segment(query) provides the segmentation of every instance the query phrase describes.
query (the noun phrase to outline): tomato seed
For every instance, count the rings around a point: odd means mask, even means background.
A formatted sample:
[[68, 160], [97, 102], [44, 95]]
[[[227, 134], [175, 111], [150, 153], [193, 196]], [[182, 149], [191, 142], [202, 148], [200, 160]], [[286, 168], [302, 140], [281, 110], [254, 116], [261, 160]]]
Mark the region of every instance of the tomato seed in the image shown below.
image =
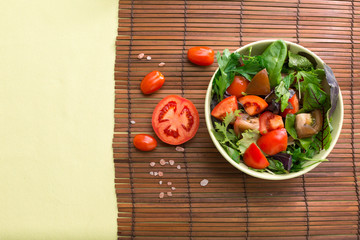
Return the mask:
[[143, 58], [145, 54], [143, 53], [141, 53], [138, 55], [138, 59], [142, 59]]
[[154, 175], [154, 172], [152, 171], [148, 173], [151, 175]]
[[181, 169], [181, 166], [179, 165], [177, 165], [177, 169]]
[[175, 161], [173, 160], [169, 160], [169, 164], [172, 165], [174, 165]]
[[166, 65], [164, 64], [166, 63], [162, 62], [160, 64], [159, 62], [159, 67], [162, 67]]
[[161, 171], [159, 171], [158, 174], [161, 178], [163, 176], [163, 172]]
[[164, 192], [160, 192], [159, 197], [159, 198], [163, 198], [164, 196]]
[[179, 152], [183, 152], [186, 150], [182, 147], [178, 146], [174, 149]]
[[200, 183], [201, 186], [205, 186], [210, 182], [206, 179], [203, 179]]
[[130, 121], [131, 124], [135, 124], [136, 122], [133, 120]]
[[156, 163], [154, 162], [150, 162], [150, 166], [153, 167], [154, 167]]
[[176, 190], [176, 188], [175, 187], [171, 187], [172, 190]]
[[154, 172], [154, 176], [157, 176], [158, 174], [158, 172]]
[[160, 165], [162, 165], [162, 166], [166, 164], [166, 161], [163, 159], [160, 160]]
[[169, 186], [172, 185], [172, 182], [167, 182], [167, 186], [168, 184]]
[[147, 56], [147, 60], [151, 61], [149, 60], [151, 60], [151, 56]]
[[160, 180], [159, 183], [161, 186], [163, 182]]

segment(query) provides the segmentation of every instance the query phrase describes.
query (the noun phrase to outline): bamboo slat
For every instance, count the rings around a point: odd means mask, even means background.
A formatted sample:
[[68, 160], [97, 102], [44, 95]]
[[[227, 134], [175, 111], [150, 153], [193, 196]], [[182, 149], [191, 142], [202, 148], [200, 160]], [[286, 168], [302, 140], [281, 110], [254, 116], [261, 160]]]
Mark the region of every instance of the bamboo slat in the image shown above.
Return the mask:
[[[115, 95], [113, 152], [115, 171], [115, 184], [118, 206], [118, 239], [174, 240], [201, 239], [277, 239], [281, 240], [316, 239], [321, 240], [360, 239], [359, 195], [360, 165], [360, 86], [359, 82], [360, 72], [360, 0], [257, 0], [215, 1], [169, 0], [165, 1], [121, 0], [119, 4], [118, 35], [116, 41], [116, 57], [114, 69]], [[208, 84], [217, 64], [207, 67], [199, 67], [187, 62], [186, 52], [190, 47], [201, 45], [212, 47], [216, 52], [228, 48], [232, 51], [251, 42], [268, 38], [286, 40], [301, 44], [318, 54], [333, 69], [342, 90], [345, 114], [343, 129], [338, 142], [326, 161], [304, 176], [280, 182], [272, 182], [254, 178], [238, 171], [222, 158], [209, 138], [204, 119], [204, 98]], [[198, 109], [200, 117], [200, 126], [196, 137], [183, 145], [185, 152], [177, 152], [174, 147], [158, 141], [158, 147], [151, 153], [138, 152], [132, 145], [132, 138], [139, 133], [148, 133], [154, 135], [150, 121], [153, 110], [158, 101], [169, 94], [178, 94], [190, 99]], [[145, 97], [138, 88], [144, 75], [157, 68], [167, 77], [164, 86], [156, 93]], [[161, 166], [158, 161], [162, 159], [175, 161], [174, 165]], [[136, 58], [140, 52], [152, 57], [151, 61]], [[205, 187], [199, 186], [202, 179], [209, 179], [209, 184]], [[149, 173], [162, 171], [165, 176], [159, 177]], [[165, 198], [159, 199], [159, 192], [165, 192]], [[148, 164], [153, 161], [157, 163], [154, 168]], [[157, 66], [161, 62], [167, 63], [164, 67]], [[173, 196], [167, 196], [167, 192], [171, 192]]]

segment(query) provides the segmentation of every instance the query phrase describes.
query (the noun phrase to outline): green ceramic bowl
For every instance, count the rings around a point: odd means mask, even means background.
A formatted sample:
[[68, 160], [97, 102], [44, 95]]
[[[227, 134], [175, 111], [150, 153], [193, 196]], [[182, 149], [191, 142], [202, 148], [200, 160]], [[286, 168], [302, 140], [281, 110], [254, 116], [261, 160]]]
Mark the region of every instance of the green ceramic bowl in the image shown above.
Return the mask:
[[[263, 179], [272, 180], [282, 180], [294, 178], [302, 175], [310, 171], [319, 165], [320, 163], [315, 164], [305, 168], [301, 171], [293, 173], [278, 175], [274, 175], [266, 172], [262, 173], [254, 171], [248, 168], [245, 164], [241, 163], [237, 163], [231, 159], [216, 139], [212, 132], [213, 126], [211, 119], [211, 112], [210, 108], [211, 98], [212, 84], [214, 77], [216, 73], [219, 69], [217, 69], [211, 79], [207, 90], [205, 102], [205, 115], [206, 123], [210, 136], [216, 147], [223, 157], [231, 164], [236, 168], [243, 172], [255, 177]], [[330, 153], [334, 147], [337, 141], [340, 134], [343, 122], [343, 118], [344, 112], [343, 107], [343, 103], [341, 91], [339, 91], [337, 106], [332, 116], [332, 122], [333, 130], [331, 134], [332, 136], [332, 141], [330, 147], [326, 150], [321, 151], [320, 153], [313, 157], [319, 159], [325, 159]], [[262, 40], [244, 46], [235, 51], [247, 55], [251, 46], [252, 48], [252, 55], [260, 55], [274, 40]], [[304, 52], [312, 56], [317, 63], [317, 68], [324, 68], [324, 63], [316, 54], [305, 48], [297, 44], [290, 42], [286, 41], [289, 50], [294, 53]], [[329, 88], [327, 84], [324, 84], [325, 91], [329, 92]], [[309, 161], [309, 166], [311, 163]]]

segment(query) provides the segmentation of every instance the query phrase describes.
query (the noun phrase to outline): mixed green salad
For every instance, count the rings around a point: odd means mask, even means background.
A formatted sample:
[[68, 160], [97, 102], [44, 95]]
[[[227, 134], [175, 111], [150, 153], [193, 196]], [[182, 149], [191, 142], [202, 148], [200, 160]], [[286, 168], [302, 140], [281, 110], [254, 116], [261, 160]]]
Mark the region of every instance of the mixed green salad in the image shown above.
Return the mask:
[[[332, 140], [331, 133], [331, 116], [336, 107], [339, 92], [339, 88], [331, 68], [324, 64], [324, 69], [319, 69], [314, 58], [305, 52], [296, 53], [289, 51], [286, 43], [282, 40], [273, 41], [260, 55], [252, 56], [250, 47], [249, 54], [244, 55], [237, 52], [232, 53], [227, 49], [217, 53], [217, 58], [219, 69], [214, 78], [212, 88], [211, 116], [214, 127], [213, 134], [224, 149], [233, 160], [238, 163], [243, 162], [251, 169], [261, 172], [268, 172], [274, 174], [283, 174], [299, 171], [309, 166], [327, 160], [313, 157], [323, 149], [328, 149]], [[325, 92], [326, 84], [329, 85], [330, 93]]]

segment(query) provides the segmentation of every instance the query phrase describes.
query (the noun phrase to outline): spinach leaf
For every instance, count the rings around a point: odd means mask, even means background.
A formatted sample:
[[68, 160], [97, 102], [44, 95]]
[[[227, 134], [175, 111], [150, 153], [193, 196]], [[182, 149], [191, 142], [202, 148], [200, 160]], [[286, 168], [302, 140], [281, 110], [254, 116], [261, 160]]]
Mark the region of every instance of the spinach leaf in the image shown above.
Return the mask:
[[285, 87], [285, 82], [283, 81], [281, 81], [280, 84], [275, 87], [275, 94], [277, 97], [276, 101], [279, 102], [280, 100], [281, 104], [281, 112], [283, 112], [286, 108], [288, 105], [288, 101], [290, 96], [290, 92], [289, 92], [288, 88]]
[[295, 127], [295, 120], [296, 116], [293, 114], [287, 114], [286, 116], [285, 123], [285, 127], [287, 131], [290, 135], [292, 137], [295, 139], [297, 139], [297, 133]]
[[217, 53], [217, 59], [219, 67], [219, 70], [216, 75], [213, 82], [213, 90], [216, 95], [217, 95], [218, 101], [221, 101], [226, 90], [229, 87], [233, 80], [235, 75], [235, 72], [231, 71], [238, 65], [239, 65], [240, 54], [236, 52], [232, 53], [227, 49], [224, 49], [222, 56], [220, 52]]
[[224, 145], [222, 144], [223, 147], [228, 154], [236, 163], [240, 163], [240, 156], [239, 152], [235, 149], [226, 145]]
[[280, 83], [281, 79], [281, 71], [285, 61], [287, 54], [287, 48], [286, 43], [282, 40], [278, 40], [269, 45], [261, 55], [264, 60], [264, 64], [269, 74], [270, 87], [274, 87]]
[[312, 83], [308, 83], [310, 84], [307, 84], [305, 91], [303, 103], [303, 110], [302, 108], [301, 112], [307, 112], [317, 109], [323, 108], [324, 104], [327, 99], [327, 94], [318, 86]]
[[288, 53], [289, 59], [288, 67], [298, 70], [310, 70], [313, 66], [313, 65], [306, 57], [293, 53], [289, 51]]
[[240, 154], [244, 154], [246, 150], [252, 143], [256, 143], [256, 142], [260, 136], [259, 133], [259, 131], [255, 130], [246, 130], [246, 131], [242, 133], [242, 139], [240, 139], [237, 143]]
[[294, 86], [296, 87], [296, 88], [299, 92], [299, 98], [301, 98], [301, 94], [304, 90], [305, 91], [306, 86], [310, 83], [314, 84], [320, 87], [321, 79], [319, 79], [318, 74], [318, 72], [316, 71], [310, 70], [312, 71], [298, 71], [295, 76], [296, 79], [298, 84]]

